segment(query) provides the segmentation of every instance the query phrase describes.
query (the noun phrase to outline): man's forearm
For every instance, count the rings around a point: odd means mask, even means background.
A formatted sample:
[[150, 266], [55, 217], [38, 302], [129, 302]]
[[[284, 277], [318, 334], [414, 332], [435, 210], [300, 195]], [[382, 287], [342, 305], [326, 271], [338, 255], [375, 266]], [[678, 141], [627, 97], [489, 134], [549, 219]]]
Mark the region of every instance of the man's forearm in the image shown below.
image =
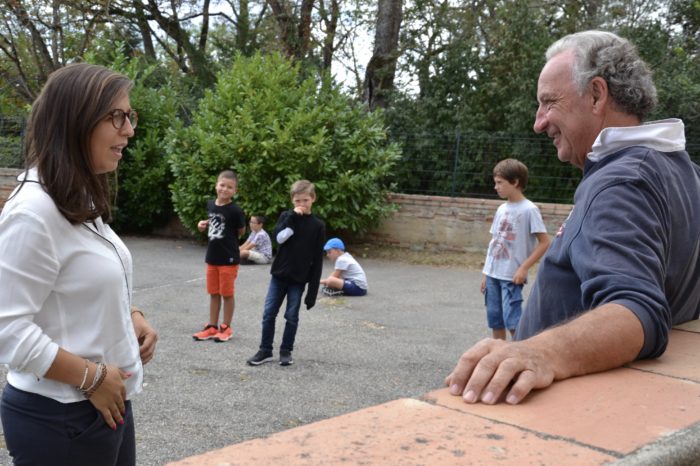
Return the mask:
[[626, 307], [616, 304], [605, 304], [559, 326], [548, 329], [530, 339], [529, 343], [555, 355], [554, 371], [556, 380], [607, 370], [621, 366], [636, 359], [644, 343], [644, 333], [641, 323], [634, 313]]

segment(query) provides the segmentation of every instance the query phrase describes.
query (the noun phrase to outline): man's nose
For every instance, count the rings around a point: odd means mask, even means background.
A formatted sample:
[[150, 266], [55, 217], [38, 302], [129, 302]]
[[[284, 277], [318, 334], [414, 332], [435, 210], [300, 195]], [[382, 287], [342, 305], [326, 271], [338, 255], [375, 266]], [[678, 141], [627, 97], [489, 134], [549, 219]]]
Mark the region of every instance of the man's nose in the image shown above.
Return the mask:
[[542, 106], [540, 105], [536, 113], [535, 121], [533, 125], [533, 129], [537, 134], [545, 132], [548, 124], [548, 122], [545, 116], [545, 112]]

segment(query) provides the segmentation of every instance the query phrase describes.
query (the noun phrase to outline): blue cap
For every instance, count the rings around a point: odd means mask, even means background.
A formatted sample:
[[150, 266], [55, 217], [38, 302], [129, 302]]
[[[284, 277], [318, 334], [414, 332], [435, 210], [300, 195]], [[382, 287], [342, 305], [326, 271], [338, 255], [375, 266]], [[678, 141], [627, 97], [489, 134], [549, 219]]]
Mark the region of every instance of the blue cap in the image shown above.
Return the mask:
[[345, 246], [342, 240], [338, 238], [330, 238], [326, 243], [324, 247], [324, 251], [328, 251], [328, 250], [333, 248], [342, 250], [344, 251], [345, 250]]

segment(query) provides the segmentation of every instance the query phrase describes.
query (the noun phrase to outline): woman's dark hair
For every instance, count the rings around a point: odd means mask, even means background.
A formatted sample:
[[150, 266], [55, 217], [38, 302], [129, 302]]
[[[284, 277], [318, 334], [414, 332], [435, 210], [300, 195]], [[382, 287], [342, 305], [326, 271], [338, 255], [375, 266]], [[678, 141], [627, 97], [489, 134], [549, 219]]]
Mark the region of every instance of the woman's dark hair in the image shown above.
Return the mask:
[[106, 174], [95, 174], [91, 163], [90, 152], [90, 140], [95, 128], [107, 115], [116, 100], [129, 92], [134, 83], [126, 77], [101, 66], [82, 63], [66, 66], [52, 73], [33, 105], [27, 126], [25, 154], [27, 168], [37, 167], [39, 180], [65, 218], [73, 224], [101, 217], [108, 222], [111, 216], [109, 181]]

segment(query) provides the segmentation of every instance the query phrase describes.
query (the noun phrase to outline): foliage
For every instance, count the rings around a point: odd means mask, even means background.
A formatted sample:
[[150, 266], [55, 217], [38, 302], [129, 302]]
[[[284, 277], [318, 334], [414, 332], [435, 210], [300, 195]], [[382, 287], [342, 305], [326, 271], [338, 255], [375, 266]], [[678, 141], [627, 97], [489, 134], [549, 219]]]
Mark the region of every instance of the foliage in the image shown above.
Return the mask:
[[[413, 76], [418, 90], [407, 88], [395, 97], [388, 118], [392, 138], [402, 144], [403, 161], [396, 178], [401, 192], [487, 196], [492, 195], [490, 176], [492, 166], [503, 157], [517, 157], [530, 166], [531, 182], [527, 192], [530, 197], [565, 202], [571, 201], [579, 172], [559, 162], [549, 140], [531, 133], [536, 107], [536, 85], [546, 49], [555, 39], [571, 32], [592, 28], [614, 30], [636, 43], [641, 54], [654, 68], [660, 104], [653, 117], [682, 117], [686, 123], [689, 152], [700, 134], [700, 63], [697, 43], [679, 36], [672, 22], [659, 19], [656, 3], [646, 0], [589, 1], [585, 0], [545, 4], [533, 1], [511, 2], [492, 0], [479, 3], [480, 8], [427, 0], [417, 0], [407, 11], [407, 23], [402, 34], [403, 74]], [[675, 0], [675, 15], [685, 17], [684, 29], [686, 37], [694, 37], [693, 0]]]
[[384, 203], [388, 187], [386, 180], [398, 156], [397, 148], [387, 142], [380, 114], [367, 113], [347, 100], [339, 91], [331, 86], [321, 86], [311, 79], [300, 80], [299, 68], [277, 54], [266, 56], [257, 54], [249, 58], [238, 55], [229, 69], [220, 73], [215, 88], [205, 93], [189, 127], [170, 132], [171, 167], [176, 180], [171, 186], [175, 208], [185, 226], [194, 231], [198, 220], [206, 216], [206, 200], [213, 197], [216, 177], [222, 169], [233, 168], [239, 176], [239, 191], [237, 202], [249, 214], [262, 214], [273, 220], [284, 210], [290, 208], [289, 188], [294, 181], [305, 178], [315, 182], [318, 197], [313, 211], [325, 220], [329, 230], [343, 230], [355, 234], [362, 234], [392, 209]]
[[[515, 157], [526, 163], [547, 181], [540, 187], [536, 181], [528, 189], [528, 196], [569, 202], [573, 192], [569, 177], [573, 171], [560, 165], [547, 139], [536, 137], [531, 129], [536, 107], [536, 84], [546, 48], [551, 42], [549, 24], [543, 16], [533, 17], [530, 2], [489, 2], [487, 9], [482, 11], [466, 7], [444, 10], [443, 5], [424, 1], [415, 3], [413, 15], [430, 18], [432, 30], [406, 28], [403, 44], [409, 49], [404, 71], [415, 69], [420, 87], [417, 95], [403, 93], [395, 97], [394, 106], [388, 114], [392, 138], [402, 143], [403, 162], [396, 178], [401, 192], [487, 197], [493, 195], [491, 172], [493, 166], [504, 157]], [[553, 186], [551, 181], [563, 177], [562, 186]]]
[[35, 0], [31, 2], [0, 0], [0, 18], [0, 89], [11, 95], [11, 99], [31, 104], [51, 72], [83, 56], [88, 51], [92, 38], [105, 32], [104, 8], [91, 9], [82, 2]]
[[22, 141], [22, 134], [24, 130], [25, 123], [25, 119], [20, 117], [4, 117], [0, 116], [0, 167], [13, 168], [19, 168], [23, 166]]
[[[557, 161], [550, 140], [532, 134], [536, 81], [547, 45], [564, 34], [594, 28], [615, 31], [631, 39], [654, 70], [660, 103], [652, 118], [679, 117], [685, 121], [689, 153], [700, 158], [700, 2], [696, 0], [567, 0], [560, 2], [489, 0], [415, 0], [404, 3], [396, 92], [384, 117], [392, 140], [401, 145], [403, 157], [392, 178], [404, 192], [491, 196], [490, 168], [496, 159], [511, 155], [527, 160], [535, 179], [527, 194], [563, 200], [569, 199], [579, 172]], [[215, 74], [239, 66], [237, 53], [247, 56], [283, 50], [297, 57], [296, 86], [306, 77], [317, 79], [321, 71], [346, 69], [354, 91], [361, 89], [377, 16], [377, 0], [325, 0], [291, 3], [285, 0], [226, 0], [219, 2], [191, 0], [173, 3], [92, 0], [59, 2], [0, 0], [0, 117], [25, 117], [30, 104], [51, 71], [67, 63], [85, 59], [110, 66], [114, 60], [115, 44], [121, 44], [122, 67], [138, 79], [131, 99], [142, 120], [119, 171], [117, 222], [122, 228], [146, 230], [164, 221], [170, 208], [166, 186], [175, 182], [165, 166], [164, 128], [189, 127], [197, 101], [212, 90]], [[316, 137], [323, 142], [315, 146], [308, 134], [295, 129], [302, 151], [324, 161], [326, 148], [343, 140], [332, 132], [345, 115], [349, 122], [359, 120], [352, 112], [361, 112], [336, 95], [341, 111], [331, 118], [322, 112], [312, 117], [330, 121]], [[263, 153], [261, 140], [290, 157], [299, 155], [288, 148], [289, 141], [268, 142], [279, 136], [288, 138], [293, 118], [268, 109], [280, 128], [267, 119], [252, 120], [258, 126], [250, 135], [240, 135], [240, 141], [253, 140], [253, 148]], [[1, 134], [0, 163], [21, 158], [17, 136]], [[199, 137], [217, 140], [218, 125], [199, 123], [207, 131]], [[204, 177], [213, 177], [221, 159], [205, 163]], [[189, 142], [204, 158], [209, 156], [208, 142]], [[309, 84], [318, 102], [331, 91]], [[285, 202], [288, 178], [275, 185]], [[297, 112], [314, 105], [296, 100], [291, 107]], [[285, 162], [284, 166], [299, 174], [307, 169]], [[259, 170], [272, 183], [275, 169]], [[211, 179], [206, 179], [206, 197], [212, 196]], [[281, 89], [270, 92], [289, 103]], [[239, 134], [227, 128], [222, 137]], [[375, 145], [384, 149], [386, 140]], [[239, 141], [237, 147], [250, 148]], [[187, 135], [197, 136], [194, 128]]]
[[635, 43], [642, 56], [651, 66], [654, 73], [654, 81], [657, 88], [659, 104], [650, 119], [679, 118], [685, 122], [688, 150], [692, 156], [700, 157], [700, 46], [695, 50], [685, 46], [685, 38], [670, 34], [661, 22], [651, 22], [643, 27], [626, 29], [623, 33]]
[[21, 155], [22, 143], [20, 136], [7, 136], [0, 134], [0, 167], [11, 168], [22, 168], [22, 159]]

